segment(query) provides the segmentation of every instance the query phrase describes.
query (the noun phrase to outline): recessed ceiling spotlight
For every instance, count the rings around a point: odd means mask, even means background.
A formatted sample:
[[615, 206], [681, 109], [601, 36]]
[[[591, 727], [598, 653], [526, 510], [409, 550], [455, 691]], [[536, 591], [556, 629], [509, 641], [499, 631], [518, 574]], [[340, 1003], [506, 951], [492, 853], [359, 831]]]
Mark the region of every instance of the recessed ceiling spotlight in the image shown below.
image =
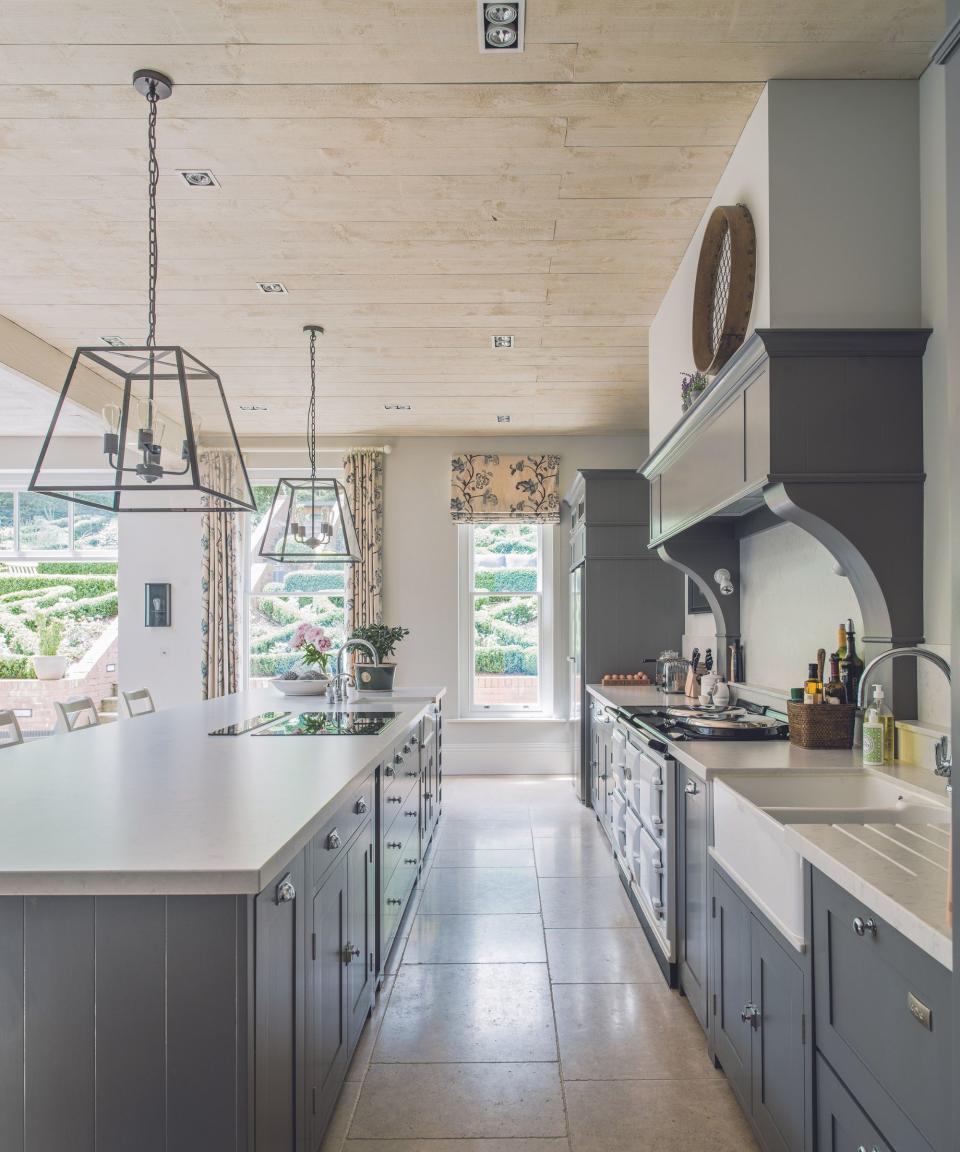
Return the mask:
[[501, 51], [506, 50], [523, 51], [524, 8], [525, 0], [516, 0], [512, 3], [491, 3], [486, 0], [478, 0], [478, 12], [480, 43], [481, 51]]
[[125, 347], [126, 345], [125, 341], [119, 337], [111, 336], [105, 336], [101, 338], [104, 344], [106, 344], [112, 347]]
[[286, 294], [287, 290], [282, 282], [257, 282], [257, 287], [262, 294]]
[[499, 414], [496, 418], [498, 423], [503, 424], [509, 424], [511, 421], [511, 416], [508, 414]]
[[412, 405], [404, 403], [388, 403], [384, 405], [384, 409], [388, 411], [412, 411]]
[[513, 335], [494, 335], [490, 338], [493, 349], [497, 350], [512, 349], [514, 339]]
[[263, 406], [255, 404], [249, 405], [238, 405], [240, 411], [249, 412], [264, 412], [269, 410], [267, 406]]
[[219, 182], [211, 170], [178, 170], [185, 183], [192, 188], [220, 188]]

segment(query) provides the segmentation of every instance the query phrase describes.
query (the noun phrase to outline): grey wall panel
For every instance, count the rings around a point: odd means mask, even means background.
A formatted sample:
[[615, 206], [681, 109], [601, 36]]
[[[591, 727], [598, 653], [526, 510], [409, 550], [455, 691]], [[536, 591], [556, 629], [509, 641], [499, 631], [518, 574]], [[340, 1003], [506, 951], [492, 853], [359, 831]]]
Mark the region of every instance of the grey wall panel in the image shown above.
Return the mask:
[[238, 989], [238, 900], [233, 897], [171, 897], [167, 899], [167, 1035], [168, 1041], [167, 1146], [170, 1152], [236, 1152], [239, 1134], [238, 1063], [242, 1058], [238, 1035], [238, 1002], [247, 991]]
[[0, 902], [0, 1149], [21, 1152], [23, 1145], [23, 1056], [24, 1052], [23, 1011], [23, 899], [19, 897], [1, 897]]
[[25, 1016], [25, 1151], [33, 1152], [95, 1152], [95, 1025], [94, 898], [43, 897], [24, 900]]
[[165, 1144], [165, 901], [164, 897], [98, 897], [96, 904], [96, 1152], [164, 1152]]

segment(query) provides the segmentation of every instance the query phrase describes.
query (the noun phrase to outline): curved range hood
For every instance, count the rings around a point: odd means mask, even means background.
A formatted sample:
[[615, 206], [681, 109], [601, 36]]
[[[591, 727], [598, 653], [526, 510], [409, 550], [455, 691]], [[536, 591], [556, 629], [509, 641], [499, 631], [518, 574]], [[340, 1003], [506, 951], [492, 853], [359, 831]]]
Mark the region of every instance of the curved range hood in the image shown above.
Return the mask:
[[[717, 622], [720, 666], [724, 672], [727, 643], [740, 638], [739, 545], [743, 536], [781, 521], [796, 524], [824, 545], [851, 581], [863, 614], [865, 660], [889, 647], [923, 642], [923, 406], [922, 359], [930, 329], [758, 329], [639, 470], [650, 481], [652, 549], [695, 581], [708, 600]], [[915, 678], [905, 666], [895, 679], [900, 715], [909, 716], [916, 701]], [[719, 566], [730, 570], [738, 592], [721, 598], [712, 575]]]

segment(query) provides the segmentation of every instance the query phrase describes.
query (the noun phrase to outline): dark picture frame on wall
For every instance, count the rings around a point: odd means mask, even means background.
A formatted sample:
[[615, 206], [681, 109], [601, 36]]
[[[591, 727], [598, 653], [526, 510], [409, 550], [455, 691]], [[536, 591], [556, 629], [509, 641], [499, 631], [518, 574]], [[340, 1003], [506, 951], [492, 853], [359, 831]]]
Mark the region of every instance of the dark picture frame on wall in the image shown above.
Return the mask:
[[171, 585], [167, 583], [146, 583], [145, 588], [145, 627], [171, 627]]
[[706, 597], [696, 582], [687, 576], [687, 614], [696, 614], [709, 613], [711, 609]]

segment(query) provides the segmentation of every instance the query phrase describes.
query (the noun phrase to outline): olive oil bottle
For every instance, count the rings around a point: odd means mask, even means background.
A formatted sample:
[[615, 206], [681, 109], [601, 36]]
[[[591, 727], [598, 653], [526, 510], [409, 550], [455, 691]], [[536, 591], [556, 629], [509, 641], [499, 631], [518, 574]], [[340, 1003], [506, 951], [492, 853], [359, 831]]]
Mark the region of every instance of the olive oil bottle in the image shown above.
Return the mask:
[[858, 691], [864, 668], [863, 662], [856, 653], [854, 628], [852, 619], [848, 619], [846, 627], [846, 651], [840, 662], [840, 677], [845, 689], [848, 703], [856, 703], [858, 698]]
[[840, 676], [840, 658], [839, 653], [835, 653], [830, 656], [830, 669], [829, 678], [824, 685], [823, 692], [824, 702], [829, 703], [843, 704], [848, 703], [846, 696], [846, 691]]

